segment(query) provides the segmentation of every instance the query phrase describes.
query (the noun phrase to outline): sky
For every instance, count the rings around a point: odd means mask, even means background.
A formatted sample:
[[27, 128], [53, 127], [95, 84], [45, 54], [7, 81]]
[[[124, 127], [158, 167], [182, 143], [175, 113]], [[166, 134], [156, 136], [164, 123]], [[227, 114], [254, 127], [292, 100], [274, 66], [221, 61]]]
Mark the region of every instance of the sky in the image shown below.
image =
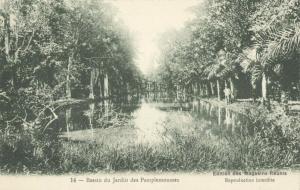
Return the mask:
[[201, 1], [199, 0], [107, 0], [111, 3], [118, 9], [118, 16], [125, 24], [128, 28], [132, 34], [134, 39], [134, 44], [137, 50], [136, 63], [143, 73], [146, 74], [154, 67], [156, 58], [159, 54], [158, 43], [159, 36], [165, 32], [172, 29], [180, 29], [188, 19], [192, 18], [192, 12], [188, 10], [188, 8], [195, 5]]

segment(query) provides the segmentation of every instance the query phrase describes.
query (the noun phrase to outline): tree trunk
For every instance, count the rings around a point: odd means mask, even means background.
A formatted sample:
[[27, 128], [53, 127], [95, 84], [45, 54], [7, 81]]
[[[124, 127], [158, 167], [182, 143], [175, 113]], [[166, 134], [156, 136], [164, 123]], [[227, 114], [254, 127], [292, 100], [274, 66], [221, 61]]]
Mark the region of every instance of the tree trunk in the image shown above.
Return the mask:
[[182, 91], [183, 95], [183, 100], [185, 103], [186, 99], [186, 87], [183, 87]]
[[104, 81], [104, 98], [108, 98], [109, 96], [109, 87], [108, 78], [108, 74], [105, 74]]
[[232, 77], [229, 78], [229, 79], [231, 94], [231, 98], [233, 101], [236, 97], [236, 91], [233, 81]]
[[198, 83], [199, 95], [201, 98], [202, 96], [202, 87], [201, 83]]
[[131, 97], [130, 96], [131, 91], [130, 93], [130, 91], [128, 82], [127, 81], [125, 85], [126, 89], [126, 102], [129, 102]]
[[40, 93], [39, 81], [37, 80], [35, 83], [36, 87], [37, 87], [35, 91], [36, 95], [39, 95]]
[[90, 129], [93, 129], [93, 121], [95, 109], [95, 103], [91, 103], [90, 105], [89, 103], [89, 109], [90, 107], [89, 112], [89, 116], [88, 114], [89, 121]]
[[71, 69], [73, 62], [73, 52], [69, 57], [67, 69], [66, 85], [66, 95], [67, 99], [70, 99], [72, 97], [71, 90], [71, 84], [70, 75]]
[[210, 82], [211, 92], [212, 96], [216, 95], [215, 94], [213, 82]]
[[200, 87], [199, 89], [199, 83], [197, 81], [196, 86], [196, 95], [197, 97], [200, 96], [200, 89], [199, 91]]
[[7, 61], [10, 62], [10, 20], [9, 5], [9, 1], [11, 0], [4, 0], [3, 5], [4, 11], [3, 15], [4, 19], [4, 38], [5, 52]]
[[176, 85], [176, 99], [179, 100], [180, 98], [180, 91], [179, 93], [180, 90], [178, 85]]
[[252, 94], [253, 102], [256, 102], [257, 95], [256, 92], [257, 87], [256, 89], [256, 84], [252, 84], [251, 86], [252, 86], [251, 92]]
[[90, 89], [89, 98], [92, 99], [96, 98], [95, 97], [94, 92], [94, 88], [95, 74], [95, 70], [93, 67], [90, 74], [90, 87], [89, 85]]
[[267, 85], [268, 81], [268, 76], [267, 78], [266, 73], [263, 73], [262, 78], [262, 99], [263, 103], [266, 103], [268, 99], [268, 89]]
[[205, 84], [205, 89], [207, 98], [209, 95], [209, 88], [208, 84]]
[[10, 25], [10, 15], [9, 4], [10, 0], [3, 0], [3, 4], [2, 2], [3, 7], [3, 11], [1, 15], [3, 16], [4, 34], [4, 51], [5, 53], [6, 63], [11, 64], [10, 79], [12, 87], [14, 88], [15, 84], [15, 80], [16, 66], [10, 62], [12, 62], [12, 59], [10, 53], [11, 53], [10, 48], [10, 40], [11, 42], [10, 30], [11, 26]]
[[218, 78], [217, 81], [217, 92], [219, 102], [221, 99], [221, 95], [220, 92], [221, 94], [220, 89], [220, 82]]
[[202, 93], [201, 91], [201, 93], [204, 98], [205, 95], [205, 86], [202, 82], [201, 84]]
[[7, 16], [6, 16], [4, 21], [5, 35], [5, 52], [7, 60], [7, 62], [10, 62], [10, 31], [9, 33], [10, 29], [10, 25], [9, 20], [10, 19], [8, 13]]
[[98, 80], [99, 88], [99, 98], [102, 99], [103, 97], [103, 77], [100, 73], [99, 76], [99, 82]]

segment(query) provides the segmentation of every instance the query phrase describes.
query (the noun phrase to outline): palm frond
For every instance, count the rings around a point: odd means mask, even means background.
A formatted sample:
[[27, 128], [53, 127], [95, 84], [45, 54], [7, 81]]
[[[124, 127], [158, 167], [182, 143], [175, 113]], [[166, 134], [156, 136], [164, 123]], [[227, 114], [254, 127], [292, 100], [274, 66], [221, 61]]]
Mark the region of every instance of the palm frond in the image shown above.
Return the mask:
[[281, 55], [286, 55], [295, 51], [300, 47], [300, 25], [299, 23], [295, 23], [295, 24], [289, 27], [284, 28], [279, 31], [273, 31], [269, 33], [271, 33], [273, 37], [269, 39], [266, 45], [266, 49], [261, 61], [265, 62], [268, 60], [273, 59]]
[[251, 73], [251, 84], [253, 85], [259, 81], [260, 79], [261, 81], [263, 70], [262, 66], [259, 64], [253, 64], [249, 69]]
[[206, 73], [208, 81], [209, 80], [214, 79], [214, 78], [218, 78], [222, 76], [222, 70], [226, 69], [224, 68], [226, 67], [222, 64], [218, 63], [213, 63], [215, 64], [212, 64], [206, 67], [204, 71], [204, 73]]

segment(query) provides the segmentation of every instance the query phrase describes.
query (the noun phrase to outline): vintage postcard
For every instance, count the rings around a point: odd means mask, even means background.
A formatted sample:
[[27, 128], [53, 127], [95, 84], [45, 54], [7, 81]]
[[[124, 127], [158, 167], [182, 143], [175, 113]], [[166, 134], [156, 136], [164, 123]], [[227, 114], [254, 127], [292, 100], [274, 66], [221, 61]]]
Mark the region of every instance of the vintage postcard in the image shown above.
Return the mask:
[[224, 189], [300, 190], [300, 0], [0, 0], [0, 190], [97, 189]]

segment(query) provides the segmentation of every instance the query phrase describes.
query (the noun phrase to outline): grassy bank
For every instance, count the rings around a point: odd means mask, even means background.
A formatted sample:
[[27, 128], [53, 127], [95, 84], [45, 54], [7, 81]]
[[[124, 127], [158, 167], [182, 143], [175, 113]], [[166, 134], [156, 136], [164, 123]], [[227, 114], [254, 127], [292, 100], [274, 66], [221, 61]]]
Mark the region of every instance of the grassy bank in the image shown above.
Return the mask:
[[225, 134], [221, 137], [214, 135], [207, 135], [204, 121], [201, 126], [192, 121], [193, 118], [183, 120], [175, 115], [170, 116], [170, 119], [165, 124], [166, 129], [163, 135], [167, 137], [164, 142], [157, 146], [152, 146], [145, 144], [122, 146], [124, 147], [113, 147], [102, 144], [74, 144], [69, 142], [65, 142], [61, 153], [64, 161], [61, 166], [63, 171], [72, 172], [78, 172], [83, 171], [88, 172], [111, 171], [191, 171], [199, 172], [220, 169], [238, 169], [242, 170], [255, 169], [277, 169], [296, 168], [299, 163], [299, 126], [293, 125], [294, 121], [291, 120], [282, 127], [282, 123], [274, 124], [272, 120], [262, 119], [263, 115], [259, 111], [252, 113], [251, 118], [253, 122], [251, 127], [255, 128], [255, 134], [250, 135], [248, 131], [241, 129], [239, 134], [228, 136]]
[[164, 130], [161, 134], [162, 141], [158, 144], [135, 143], [133, 139], [127, 143], [112, 143], [122, 138], [116, 134], [127, 125], [133, 125], [128, 122], [123, 122], [124, 126], [114, 127], [111, 133], [107, 132], [101, 136], [102, 140], [97, 143], [93, 142], [66, 141], [58, 138], [55, 134], [42, 134], [38, 131], [23, 131], [22, 136], [16, 136], [8, 138], [1, 138], [0, 145], [1, 152], [0, 157], [0, 173], [36, 173], [55, 174], [97, 172], [139, 171], [170, 172], [197, 172], [221, 169], [239, 170], [260, 169], [285, 169], [290, 168], [299, 169], [300, 159], [300, 127], [298, 118], [286, 116], [282, 109], [269, 111], [261, 107], [254, 109], [247, 109], [247, 115], [250, 119], [249, 126], [242, 127], [230, 133], [224, 126], [222, 134], [217, 134], [207, 127], [207, 121], [203, 120], [196, 122], [189, 112], [180, 113], [172, 111], [164, 123]]

